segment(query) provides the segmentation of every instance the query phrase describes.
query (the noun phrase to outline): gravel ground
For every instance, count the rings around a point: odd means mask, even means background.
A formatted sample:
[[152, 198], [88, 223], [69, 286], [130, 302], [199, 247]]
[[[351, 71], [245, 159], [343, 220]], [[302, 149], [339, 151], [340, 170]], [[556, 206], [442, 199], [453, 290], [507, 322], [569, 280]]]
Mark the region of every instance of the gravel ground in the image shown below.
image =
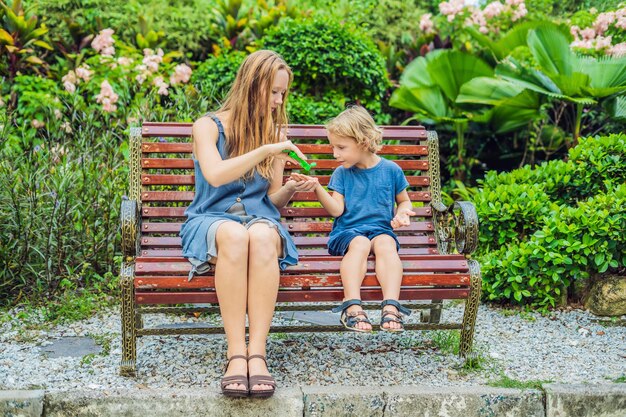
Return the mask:
[[[587, 311], [577, 310], [554, 311], [548, 315], [514, 312], [482, 305], [479, 310], [474, 344], [480, 360], [480, 369], [463, 370], [463, 362], [445, 347], [449, 331], [430, 332], [420, 331], [396, 335], [379, 332], [370, 335], [353, 333], [271, 334], [268, 348], [270, 369], [281, 388], [291, 385], [428, 385], [433, 386], [485, 384], [505, 376], [520, 381], [549, 381], [567, 383], [600, 383], [626, 377], [626, 315], [613, 321], [602, 321]], [[136, 378], [125, 378], [118, 375], [118, 367], [121, 354], [119, 311], [113, 308], [91, 319], [43, 330], [23, 330], [17, 322], [0, 325], [0, 389], [30, 389], [37, 388], [50, 390], [188, 387], [218, 387], [225, 356], [224, 336], [151, 336], [138, 339], [138, 374]], [[50, 357], [43, 351], [59, 338], [92, 336], [104, 349], [102, 353], [83, 356]], [[146, 327], [169, 322], [197, 322], [195, 317], [153, 315], [144, 317]], [[446, 303], [442, 317], [444, 321], [460, 320], [463, 305]], [[275, 324], [295, 324], [282, 317], [275, 317]], [[380, 316], [372, 311], [370, 316], [376, 324]], [[411, 319], [417, 321], [419, 314], [414, 314]]]

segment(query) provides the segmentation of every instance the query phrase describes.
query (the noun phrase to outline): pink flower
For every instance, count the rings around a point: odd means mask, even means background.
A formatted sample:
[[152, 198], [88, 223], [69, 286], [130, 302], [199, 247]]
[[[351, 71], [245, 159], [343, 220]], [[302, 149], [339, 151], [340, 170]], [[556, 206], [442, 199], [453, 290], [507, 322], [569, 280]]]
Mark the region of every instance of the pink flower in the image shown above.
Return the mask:
[[85, 64], [85, 65], [81, 66], [76, 69], [76, 77], [81, 79], [87, 82], [89, 81], [93, 73], [94, 72], [90, 71], [89, 66]]
[[608, 53], [613, 56], [618, 57], [622, 57], [626, 56], [626, 42], [622, 42], [611, 47]]
[[512, 21], [516, 21], [522, 18], [527, 15], [527, 10], [524, 2], [520, 3], [517, 9], [513, 13], [513, 14], [511, 18]]
[[623, 8], [618, 10], [615, 13], [616, 22], [614, 24], [615, 27], [621, 29], [626, 30], [626, 7]]
[[164, 54], [161, 48], [157, 49], [157, 54], [154, 54], [152, 49], [145, 48], [144, 51], [144, 58], [142, 62], [151, 73], [157, 72], [159, 64], [162, 62], [162, 58]]
[[575, 40], [569, 45], [572, 47], [580, 48], [585, 49], [591, 49], [593, 48], [593, 44], [592, 40]]
[[504, 11], [505, 7], [503, 4], [498, 1], [494, 1], [494, 2], [488, 4], [483, 11], [483, 15], [487, 18], [490, 19], [499, 15]]
[[76, 88], [77, 79], [76, 74], [73, 70], [70, 70], [66, 75], [62, 77], [62, 80], [64, 87], [68, 92], [73, 93], [75, 92]]
[[102, 99], [102, 108], [104, 112], [106, 112], [111, 113], [116, 111], [117, 110], [117, 106], [111, 101], [112, 100], [106, 97]]
[[592, 28], [587, 28], [580, 31], [580, 34], [584, 40], [591, 40], [595, 38], [596, 36], [595, 30]]
[[163, 78], [159, 76], [160, 77], [156, 77], [153, 81], [153, 83], [157, 88], [158, 86], [158, 94], [161, 95], [169, 95], [168, 87], [169, 87], [167, 83], [164, 82]]
[[430, 34], [435, 32], [434, 29], [434, 24], [431, 19], [432, 15], [432, 14], [428, 13], [421, 16], [419, 24], [420, 28], [420, 30], [426, 34]]
[[36, 129], [39, 129], [45, 126], [45, 123], [37, 119], [33, 119], [32, 121], [31, 119], [31, 126]]
[[101, 84], [101, 88], [100, 93], [96, 97], [97, 102], [103, 105], [103, 111], [108, 112], [113, 112], [118, 108], [115, 105], [119, 98], [119, 96], [114, 92], [112, 87], [108, 81], [104, 80]]
[[124, 57], [120, 57], [119, 59], [118, 57], [117, 63], [122, 66], [128, 66], [132, 64], [134, 62], [132, 58]]
[[439, 9], [442, 14], [447, 16], [447, 21], [452, 22], [456, 16], [458, 14], [462, 12], [464, 8], [464, 0], [451, 0], [448, 2], [443, 2], [439, 4]]
[[108, 28], [101, 31], [92, 41], [91, 46], [102, 55], [106, 56], [110, 56], [114, 55], [115, 51], [113, 45], [115, 41], [112, 37], [113, 33], [114, 33], [113, 29]]
[[595, 49], [597, 50], [601, 50], [610, 48], [612, 45], [612, 36], [605, 37], [601, 36], [598, 36], [595, 40]]
[[472, 13], [470, 17], [466, 19], [465, 24], [465, 26], [471, 26], [476, 25], [482, 27], [486, 27], [487, 23], [485, 18], [483, 15], [482, 10], [476, 8], [472, 10]]
[[578, 26], [574, 25], [570, 27], [570, 32], [575, 39], [578, 39], [579, 37], [580, 29]]
[[180, 64], [175, 67], [174, 74], [171, 75], [170, 80], [171, 85], [176, 85], [179, 83], [187, 83], [191, 77], [192, 71], [190, 67], [185, 64]]
[[609, 12], [607, 13], [602, 13], [598, 15], [595, 21], [593, 26], [597, 33], [600, 35], [607, 31], [611, 23], [615, 21], [615, 12]]

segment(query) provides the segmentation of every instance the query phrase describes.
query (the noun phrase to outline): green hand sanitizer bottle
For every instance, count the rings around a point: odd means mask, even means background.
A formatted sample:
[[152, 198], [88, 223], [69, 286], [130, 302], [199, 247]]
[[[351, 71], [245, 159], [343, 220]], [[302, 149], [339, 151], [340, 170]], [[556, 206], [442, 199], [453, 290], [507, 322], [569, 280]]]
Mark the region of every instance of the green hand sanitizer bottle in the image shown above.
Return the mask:
[[312, 168], [316, 166], [316, 163], [312, 163], [310, 164], [306, 161], [300, 158], [294, 151], [288, 150], [287, 149], [282, 152], [288, 153], [288, 155], [294, 159], [298, 162], [299, 162], [304, 172], [308, 173], [311, 169]]

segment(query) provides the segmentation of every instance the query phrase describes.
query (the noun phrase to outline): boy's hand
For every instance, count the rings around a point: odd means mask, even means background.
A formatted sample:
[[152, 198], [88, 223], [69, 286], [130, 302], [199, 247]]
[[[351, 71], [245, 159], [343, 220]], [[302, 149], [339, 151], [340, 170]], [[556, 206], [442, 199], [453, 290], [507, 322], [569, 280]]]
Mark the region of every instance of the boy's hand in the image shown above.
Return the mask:
[[289, 187], [293, 187], [293, 191], [306, 192], [313, 191], [319, 186], [319, 182], [318, 178], [297, 173], [291, 173], [290, 179], [286, 183], [291, 185]]
[[410, 217], [417, 214], [411, 210], [406, 210], [402, 210], [398, 211], [393, 219], [392, 218], [391, 225], [393, 229], [396, 229], [405, 226], [410, 226]]

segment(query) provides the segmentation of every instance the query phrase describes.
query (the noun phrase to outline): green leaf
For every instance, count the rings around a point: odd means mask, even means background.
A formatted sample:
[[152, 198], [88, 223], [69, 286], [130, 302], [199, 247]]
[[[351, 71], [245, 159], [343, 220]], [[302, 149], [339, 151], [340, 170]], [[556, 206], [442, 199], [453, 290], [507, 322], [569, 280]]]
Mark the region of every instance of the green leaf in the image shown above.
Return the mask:
[[568, 42], [566, 38], [560, 31], [553, 27], [540, 27], [529, 31], [527, 39], [528, 45], [533, 55], [545, 73], [549, 75], [572, 75], [574, 64], [576, 57], [571, 50]]
[[0, 43], [10, 45], [14, 45], [14, 40], [12, 36], [5, 30], [1, 28], [0, 29]]
[[493, 75], [494, 71], [487, 63], [475, 56], [454, 50], [442, 50], [442, 52], [427, 55], [428, 66], [427, 67], [429, 75], [435, 84], [439, 86], [449, 100], [454, 102], [459, 94], [462, 85], [474, 78], [482, 76], [489, 77]]
[[594, 261], [597, 267], [603, 264], [605, 260], [605, 254], [601, 252], [597, 253], [596, 253]]
[[522, 92], [523, 88], [506, 80], [489, 77], [477, 77], [470, 80], [461, 86], [460, 92], [456, 100], [457, 103], [471, 103], [493, 105], [501, 104], [505, 100], [514, 97]]

